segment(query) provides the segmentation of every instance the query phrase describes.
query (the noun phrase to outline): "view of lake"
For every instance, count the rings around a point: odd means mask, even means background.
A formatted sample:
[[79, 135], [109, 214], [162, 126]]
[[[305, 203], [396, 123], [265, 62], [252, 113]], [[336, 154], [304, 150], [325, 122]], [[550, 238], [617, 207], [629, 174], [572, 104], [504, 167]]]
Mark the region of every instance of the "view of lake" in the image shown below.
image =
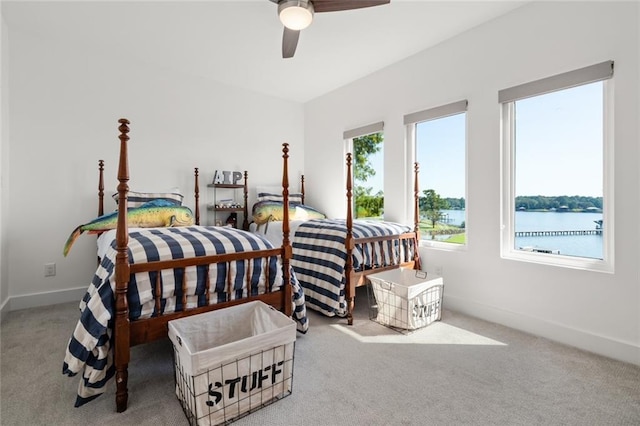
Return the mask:
[[[593, 230], [596, 226], [595, 221], [603, 219], [602, 213], [552, 212], [535, 212], [517, 211], [515, 215], [515, 231], [552, 231], [575, 230]], [[603, 246], [602, 235], [567, 236], [515, 237], [515, 244], [516, 248], [527, 247], [555, 250], [559, 250], [560, 254], [564, 255], [603, 259]], [[449, 225], [460, 225], [465, 219], [465, 212], [461, 210], [442, 210]]]

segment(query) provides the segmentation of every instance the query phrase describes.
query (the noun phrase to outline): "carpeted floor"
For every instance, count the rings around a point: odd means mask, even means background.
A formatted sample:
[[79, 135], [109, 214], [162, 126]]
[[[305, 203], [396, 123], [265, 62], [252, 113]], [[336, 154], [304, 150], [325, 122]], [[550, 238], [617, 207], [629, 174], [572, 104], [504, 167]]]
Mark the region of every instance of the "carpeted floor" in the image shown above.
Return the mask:
[[[400, 334], [370, 320], [361, 302], [354, 326], [346, 326], [346, 321], [310, 312], [310, 331], [296, 340], [293, 394], [236, 421], [239, 425], [640, 425], [640, 367], [612, 360], [486, 322], [445, 310], [441, 321], [408, 335]], [[172, 348], [169, 339], [133, 348], [129, 373], [129, 407], [125, 413], [115, 413], [115, 386], [111, 383], [105, 395], [80, 408], [73, 408], [78, 378], [68, 378], [61, 373], [65, 348], [78, 317], [77, 302], [11, 312], [1, 326], [0, 395], [0, 424], [6, 425], [188, 425], [174, 391]]]

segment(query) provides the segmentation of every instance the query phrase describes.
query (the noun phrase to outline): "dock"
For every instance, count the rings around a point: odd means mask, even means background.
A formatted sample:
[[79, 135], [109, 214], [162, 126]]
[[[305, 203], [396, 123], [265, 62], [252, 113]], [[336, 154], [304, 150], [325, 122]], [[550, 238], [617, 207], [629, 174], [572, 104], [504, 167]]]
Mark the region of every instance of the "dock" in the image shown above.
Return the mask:
[[552, 231], [516, 231], [515, 234], [516, 237], [529, 237], [552, 236], [568, 236], [591, 235], [602, 235], [602, 229], [592, 229], [588, 230], [574, 230]]

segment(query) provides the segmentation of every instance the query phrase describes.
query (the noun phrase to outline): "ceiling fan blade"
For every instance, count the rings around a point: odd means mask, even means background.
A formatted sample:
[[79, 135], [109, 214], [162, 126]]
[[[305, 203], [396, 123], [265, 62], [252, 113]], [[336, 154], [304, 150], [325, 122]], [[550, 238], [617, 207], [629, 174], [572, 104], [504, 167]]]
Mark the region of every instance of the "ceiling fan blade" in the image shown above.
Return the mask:
[[370, 7], [382, 5], [390, 3], [390, 0], [311, 0], [313, 4], [316, 13], [349, 10]]
[[293, 57], [296, 50], [300, 32], [299, 30], [292, 30], [286, 27], [284, 27], [283, 37], [282, 42], [282, 54], [283, 58], [289, 58]]

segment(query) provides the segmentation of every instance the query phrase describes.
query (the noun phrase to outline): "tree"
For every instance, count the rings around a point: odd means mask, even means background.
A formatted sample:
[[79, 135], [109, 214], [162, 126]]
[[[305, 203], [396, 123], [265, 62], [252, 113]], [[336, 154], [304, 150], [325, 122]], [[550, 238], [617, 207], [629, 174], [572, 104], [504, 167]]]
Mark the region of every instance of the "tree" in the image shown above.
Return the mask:
[[369, 194], [373, 188], [366, 188], [368, 192], [356, 194], [356, 218], [373, 217], [377, 217], [383, 214], [384, 195], [381, 191], [374, 195]]
[[445, 202], [433, 189], [423, 190], [424, 197], [420, 199], [420, 206], [421, 210], [424, 210], [428, 220], [432, 221], [432, 227], [435, 227], [436, 223], [440, 218], [441, 210], [446, 207]]
[[515, 201], [515, 205], [516, 209], [524, 208], [526, 210], [549, 210], [553, 209], [557, 210], [564, 206], [569, 210], [585, 210], [591, 208], [602, 209], [602, 197], [578, 196], [549, 196], [538, 195], [534, 196], [516, 196]]
[[461, 197], [462, 198], [443, 198], [443, 199], [448, 206], [444, 208], [447, 209], [461, 210], [465, 209], [465, 199]]
[[369, 178], [376, 175], [376, 171], [372, 166], [369, 161], [370, 156], [377, 153], [382, 149], [383, 133], [376, 133], [358, 137], [353, 139], [353, 161], [354, 193], [356, 217], [366, 217], [379, 216], [382, 214], [384, 199], [381, 191], [374, 195], [371, 194], [372, 188], [367, 188], [362, 185]]
[[369, 157], [374, 154], [379, 152], [382, 148], [383, 136], [381, 132], [358, 137], [353, 139], [353, 147], [354, 163], [353, 172], [355, 181], [364, 182], [370, 177], [375, 176], [376, 172], [369, 162]]

